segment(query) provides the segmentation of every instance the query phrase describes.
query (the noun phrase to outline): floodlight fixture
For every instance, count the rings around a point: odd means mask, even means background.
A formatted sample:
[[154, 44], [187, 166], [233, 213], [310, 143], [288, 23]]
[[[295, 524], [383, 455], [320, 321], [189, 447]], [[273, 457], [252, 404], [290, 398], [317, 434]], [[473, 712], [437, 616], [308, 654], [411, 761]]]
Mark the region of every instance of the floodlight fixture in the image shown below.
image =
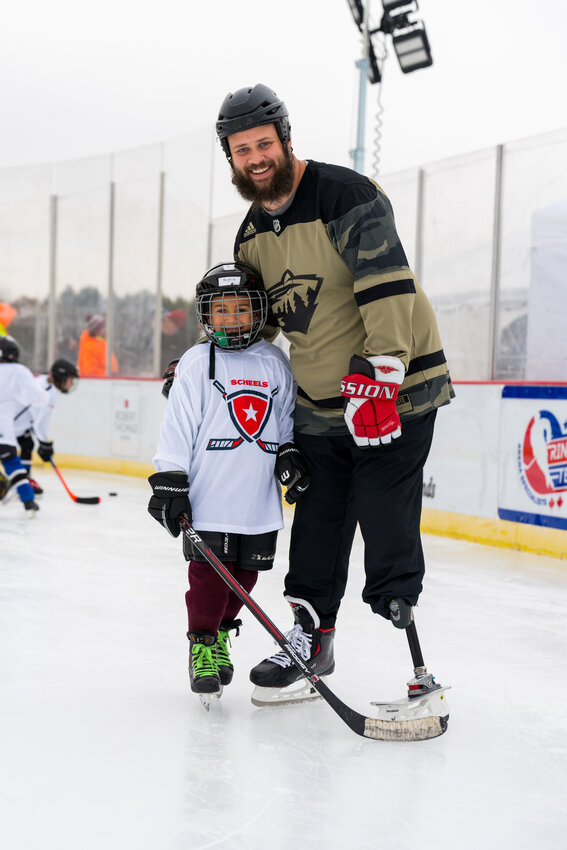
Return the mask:
[[370, 84], [381, 83], [381, 74], [380, 67], [372, 44], [369, 40], [368, 49], [368, 80]]
[[382, 5], [385, 13], [390, 14], [394, 11], [403, 7], [413, 7], [411, 11], [417, 10], [417, 4], [416, 0], [382, 0]]
[[364, 19], [364, 11], [363, 7], [362, 0], [347, 0], [354, 20], [359, 30], [362, 31]]
[[418, 7], [418, 0], [382, 0], [383, 13], [378, 27], [369, 28], [369, 10], [370, 0], [347, 0], [354, 22], [363, 36], [363, 56], [355, 63], [360, 73], [357, 138], [357, 147], [351, 151], [355, 169], [363, 174], [364, 146], [364, 119], [366, 103], [366, 83], [381, 83], [381, 65], [383, 58], [379, 62], [374, 51], [372, 39], [378, 32], [384, 37], [391, 36], [396, 55], [403, 74], [433, 65], [433, 61], [424, 23], [414, 17]]
[[422, 24], [417, 24], [412, 27], [404, 31], [393, 34], [392, 38], [394, 49], [396, 53], [400, 68], [403, 73], [409, 73], [419, 69], [431, 66], [433, 64], [433, 60], [429, 43], [425, 29]]

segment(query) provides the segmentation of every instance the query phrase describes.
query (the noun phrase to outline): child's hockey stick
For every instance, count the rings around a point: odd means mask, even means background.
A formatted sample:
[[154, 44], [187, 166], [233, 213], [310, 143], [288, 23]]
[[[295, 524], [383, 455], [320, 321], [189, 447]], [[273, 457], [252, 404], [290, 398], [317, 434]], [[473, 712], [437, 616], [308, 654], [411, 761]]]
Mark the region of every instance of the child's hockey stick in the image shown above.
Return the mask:
[[50, 457], [50, 462], [64, 487], [66, 491], [73, 501], [80, 504], [97, 504], [101, 501], [99, 497], [78, 497], [72, 493], [67, 485], [54, 461]]
[[290, 658], [292, 662], [312, 686], [351, 729], [358, 735], [384, 741], [418, 741], [437, 737], [447, 730], [447, 717], [433, 716], [400, 721], [373, 719], [360, 714], [341, 701], [317, 675], [313, 673], [286, 638], [223, 564], [207, 546], [189, 521], [185, 514], [180, 520], [180, 525], [185, 535], [259, 622], [272, 636], [276, 642]]

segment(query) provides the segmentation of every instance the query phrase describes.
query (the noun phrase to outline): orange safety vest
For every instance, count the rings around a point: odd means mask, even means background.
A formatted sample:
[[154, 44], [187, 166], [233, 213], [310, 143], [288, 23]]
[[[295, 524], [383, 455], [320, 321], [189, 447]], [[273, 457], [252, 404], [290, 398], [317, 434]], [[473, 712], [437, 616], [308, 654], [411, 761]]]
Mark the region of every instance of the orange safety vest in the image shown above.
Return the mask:
[[[98, 336], [92, 337], [86, 329], [80, 335], [77, 366], [80, 377], [104, 377], [107, 375], [106, 366], [106, 359], [107, 341], [102, 337]], [[119, 371], [116, 358], [113, 353], [111, 356], [111, 372], [115, 374]]]

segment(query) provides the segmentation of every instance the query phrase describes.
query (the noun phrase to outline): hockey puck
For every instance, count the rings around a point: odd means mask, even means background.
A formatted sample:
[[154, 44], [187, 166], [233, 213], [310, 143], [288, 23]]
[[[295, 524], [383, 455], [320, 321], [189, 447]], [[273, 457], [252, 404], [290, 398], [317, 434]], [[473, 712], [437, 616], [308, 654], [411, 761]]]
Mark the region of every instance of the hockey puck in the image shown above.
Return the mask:
[[111, 496], [116, 496], [119, 494], [116, 492], [109, 492], [108, 495]]

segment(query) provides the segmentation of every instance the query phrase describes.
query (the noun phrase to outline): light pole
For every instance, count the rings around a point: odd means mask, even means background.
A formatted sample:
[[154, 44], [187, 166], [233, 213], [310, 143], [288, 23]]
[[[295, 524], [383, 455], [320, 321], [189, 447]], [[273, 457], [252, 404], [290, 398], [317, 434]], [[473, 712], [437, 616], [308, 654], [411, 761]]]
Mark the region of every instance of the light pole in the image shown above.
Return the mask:
[[433, 61], [428, 39], [423, 22], [412, 18], [419, 7], [417, 0], [382, 0], [383, 14], [378, 28], [370, 29], [370, 16], [369, 9], [371, 0], [366, 0], [366, 5], [360, 0], [347, 0], [353, 19], [363, 37], [362, 57], [355, 64], [359, 72], [359, 83], [356, 148], [350, 151], [355, 171], [364, 173], [364, 147], [366, 104], [366, 83], [374, 84], [381, 82], [381, 71], [372, 42], [372, 36], [378, 33], [391, 36], [395, 52], [402, 72], [407, 73], [432, 65]]

